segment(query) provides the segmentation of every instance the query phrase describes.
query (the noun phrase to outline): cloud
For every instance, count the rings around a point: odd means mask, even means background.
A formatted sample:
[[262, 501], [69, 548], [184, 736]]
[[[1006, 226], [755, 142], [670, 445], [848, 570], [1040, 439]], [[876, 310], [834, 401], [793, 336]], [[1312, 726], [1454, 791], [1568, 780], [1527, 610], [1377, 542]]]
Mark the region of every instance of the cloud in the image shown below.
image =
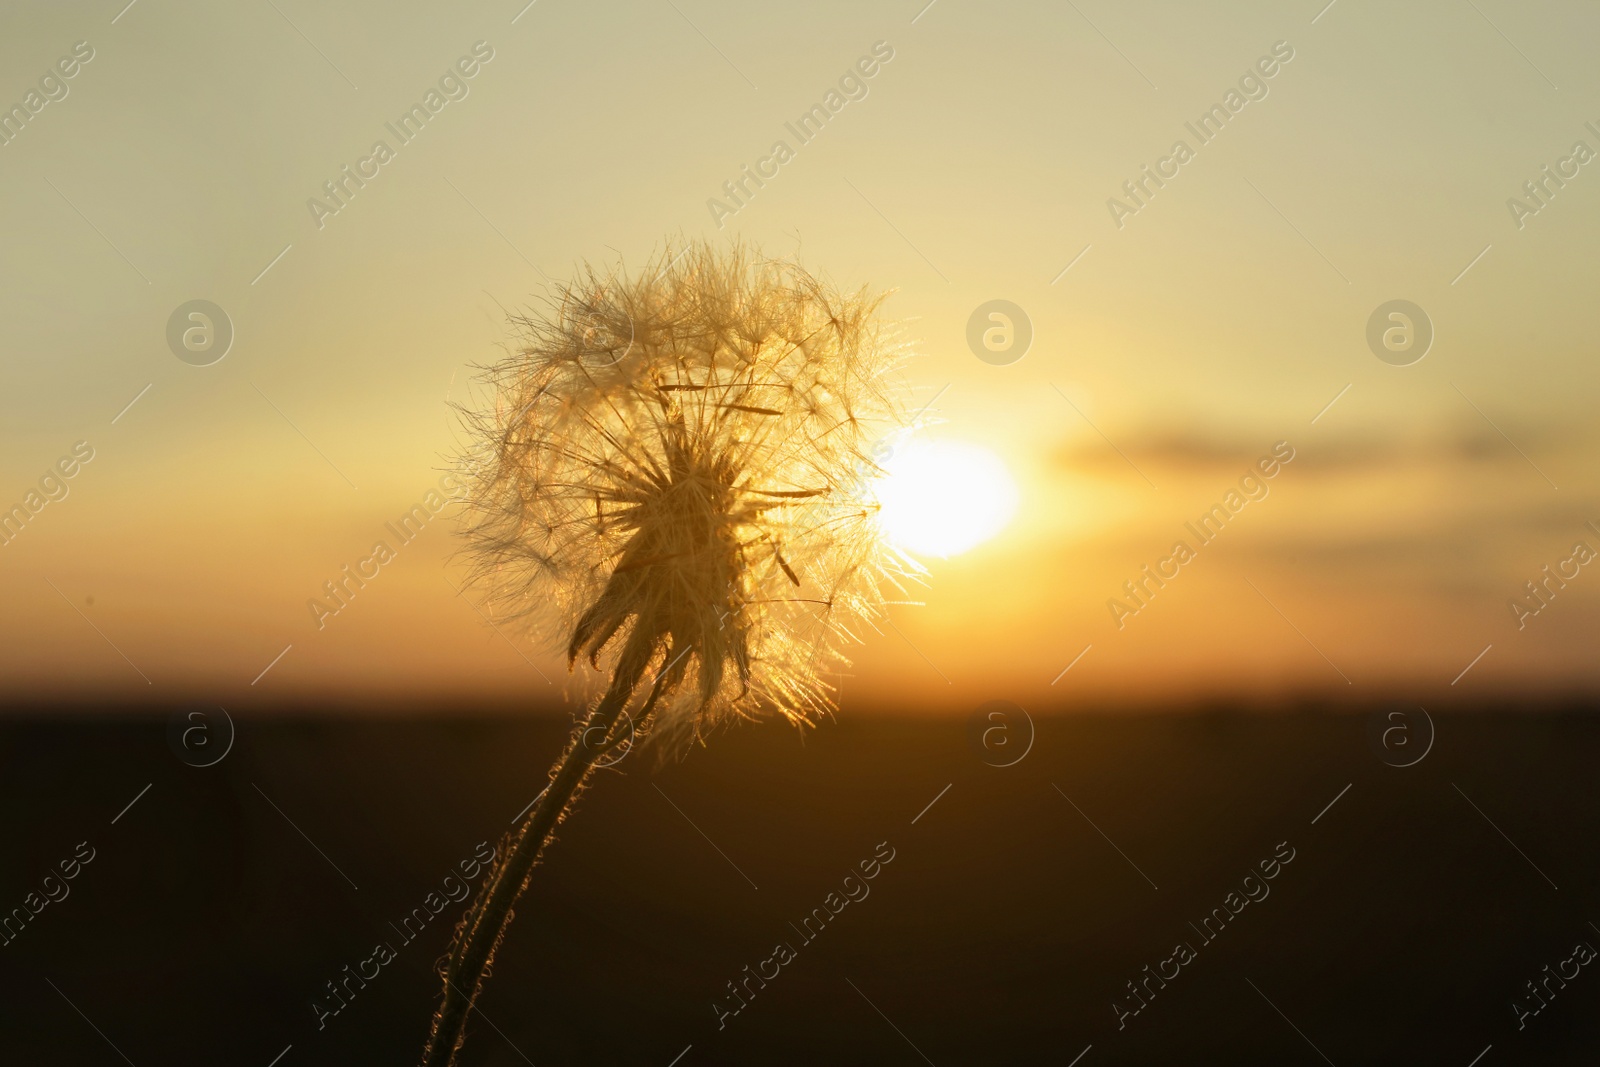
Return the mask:
[[1352, 474], [1403, 467], [1517, 463], [1527, 467], [1524, 452], [1547, 471], [1569, 460], [1586, 462], [1600, 442], [1592, 431], [1570, 425], [1561, 427], [1538, 424], [1502, 424], [1506, 437], [1480, 420], [1433, 428], [1423, 427], [1385, 432], [1369, 430], [1332, 434], [1308, 425], [1296, 431], [1264, 429], [1248, 431], [1210, 427], [1171, 429], [1125, 430], [1110, 435], [1114, 448], [1092, 431], [1079, 432], [1057, 443], [1051, 453], [1052, 466], [1064, 471], [1082, 473], [1126, 465], [1124, 456], [1143, 469], [1161, 469], [1180, 476], [1214, 472], [1225, 473], [1250, 462], [1276, 440], [1289, 439], [1297, 448], [1296, 468], [1326, 474]]

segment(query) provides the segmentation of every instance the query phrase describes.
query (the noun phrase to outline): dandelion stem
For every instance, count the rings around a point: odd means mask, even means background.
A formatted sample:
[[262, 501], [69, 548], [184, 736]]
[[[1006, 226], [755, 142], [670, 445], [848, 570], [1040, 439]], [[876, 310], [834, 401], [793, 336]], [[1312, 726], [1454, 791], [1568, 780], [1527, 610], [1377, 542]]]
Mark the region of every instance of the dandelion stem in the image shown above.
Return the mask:
[[883, 545], [871, 477], [881, 472], [880, 444], [897, 442], [905, 422], [895, 372], [909, 348], [877, 316], [883, 296], [844, 293], [795, 264], [760, 258], [739, 244], [724, 252], [704, 240], [633, 278], [586, 269], [570, 283], [555, 285], [546, 311], [513, 318], [522, 335], [506, 359], [484, 369], [493, 404], [462, 413], [477, 442], [463, 458], [471, 581], [486, 588], [499, 616], [562, 639], [569, 667], [581, 659], [611, 671], [609, 687], [579, 724], [540, 795], [505, 837], [440, 969], [444, 989], [424, 1055], [424, 1067], [454, 1067], [474, 1005], [534, 867], [595, 769], [609, 764], [662, 704], [653, 733], [664, 748], [684, 745], [718, 722], [770, 712], [805, 725], [835, 709], [827, 664], [845, 661], [837, 646], [858, 639], [853, 627], [880, 617], [885, 588], [921, 574], [916, 563]]
[[[445, 986], [422, 1062], [424, 1067], [453, 1067], [465, 1036], [466, 1021], [481, 992], [484, 979], [513, 916], [513, 909], [555, 828], [569, 812], [596, 761], [611, 745], [586, 743], [584, 739], [597, 729], [606, 737], [630, 701], [655, 650], [656, 641], [639, 627], [630, 635], [607, 690], [583, 724], [575, 732], [566, 751], [553, 769], [551, 782], [542, 799], [502, 842], [496, 865], [484, 882], [476, 899], [457, 928], [456, 940], [443, 972]], [[661, 693], [664, 671], [640, 716], [641, 723]]]

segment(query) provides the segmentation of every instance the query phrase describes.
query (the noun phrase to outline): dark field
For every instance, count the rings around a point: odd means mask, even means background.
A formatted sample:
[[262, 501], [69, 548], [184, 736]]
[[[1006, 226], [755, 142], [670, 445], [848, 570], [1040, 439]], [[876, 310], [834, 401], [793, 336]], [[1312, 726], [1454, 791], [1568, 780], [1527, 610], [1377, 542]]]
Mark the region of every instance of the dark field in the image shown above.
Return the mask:
[[[1379, 761], [1366, 714], [1041, 717], [1030, 753], [1010, 768], [985, 765], [964, 722], [847, 715], [803, 736], [777, 724], [738, 728], [664, 767], [641, 751], [600, 776], [537, 870], [491, 979], [465, 1055], [472, 1065], [938, 1064], [1473, 1064], [1572, 1064], [1600, 1059], [1600, 972], [1575, 945], [1598, 946], [1600, 718], [1578, 706], [1437, 717], [1433, 751], [1406, 769]], [[185, 766], [168, 745], [166, 719], [35, 715], [0, 725], [0, 910], [55, 896], [0, 949], [0, 1063], [246, 1066], [310, 1064], [414, 1064], [438, 990], [432, 970], [464, 905], [441, 901], [480, 841], [492, 844], [540, 789], [566, 729], [558, 718], [241, 718], [232, 752], [211, 768]], [[42, 881], [65, 861], [76, 877]], [[80, 841], [94, 858], [73, 865]]]

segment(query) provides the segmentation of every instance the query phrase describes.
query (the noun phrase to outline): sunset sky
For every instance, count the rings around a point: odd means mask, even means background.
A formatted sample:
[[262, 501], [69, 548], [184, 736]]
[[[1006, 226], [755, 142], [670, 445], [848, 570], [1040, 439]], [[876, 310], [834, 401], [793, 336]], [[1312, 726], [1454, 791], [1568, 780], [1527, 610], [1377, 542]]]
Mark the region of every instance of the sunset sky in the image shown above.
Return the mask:
[[[1576, 3], [1235, 3], [1222, 15], [1175, 2], [1128, 11], [1116, 5], [821, 4], [777, 21], [732, 3], [639, 0], [621, 16], [557, 1], [325, 10], [300, 0], [233, 10], [118, 1], [53, 9], [0, 41], [0, 106], [23, 105], [30, 117], [1, 149], [0, 510], [20, 505], [42, 482], [65, 487], [0, 548], [1, 672], [12, 695], [87, 700], [197, 698], [246, 707], [286, 701], [558, 701], [571, 692], [564, 667], [529, 635], [490, 626], [461, 585], [453, 508], [442, 509], [405, 545], [387, 528], [435, 489], [463, 438], [449, 402], [472, 402], [473, 365], [497, 358], [508, 317], [585, 261], [638, 263], [689, 238], [742, 239], [855, 287], [893, 290], [884, 308], [918, 343], [907, 386], [940, 420], [921, 436], [989, 449], [1018, 486], [1016, 514], [998, 535], [951, 559], [926, 558], [927, 579], [854, 654], [843, 705], [958, 712], [999, 697], [1041, 709], [1296, 694], [1359, 700], [1402, 691], [1447, 704], [1491, 693], [1559, 693], [1599, 682], [1600, 568], [1581, 565], [1520, 628], [1509, 602], [1600, 537], [1594, 261], [1600, 238], [1600, 167], [1575, 149], [1600, 155], [1599, 10]], [[194, 367], [168, 350], [168, 316], [196, 298], [224, 308], [236, 334], [224, 359]], [[1023, 308], [1034, 329], [1030, 350], [1009, 366], [980, 361], [965, 340], [973, 309], [999, 298]], [[1424, 308], [1435, 336], [1421, 361], [1396, 367], [1368, 350], [1368, 317], [1396, 298]], [[306, 603], [380, 540], [396, 557], [320, 630]], [[1187, 531], [1277, 448], [1280, 464], [1210, 544]], [[1181, 540], [1195, 552], [1135, 615], [1107, 606]], [[1126, 190], [1182, 142], [1192, 154], [1137, 205]], [[764, 160], [777, 171], [734, 212], [724, 186]], [[330, 215], [324, 185], [366, 161], [369, 177]], [[440, 106], [408, 141], [388, 129], [432, 90]], [[805, 142], [789, 129], [832, 91], [841, 103]], [[1229, 121], [1204, 143], [1189, 128], [1217, 104]], [[93, 51], [69, 79], [53, 73], [81, 40]], [[44, 77], [59, 99], [25, 104]], [[93, 459], [55, 467], [84, 441]]]

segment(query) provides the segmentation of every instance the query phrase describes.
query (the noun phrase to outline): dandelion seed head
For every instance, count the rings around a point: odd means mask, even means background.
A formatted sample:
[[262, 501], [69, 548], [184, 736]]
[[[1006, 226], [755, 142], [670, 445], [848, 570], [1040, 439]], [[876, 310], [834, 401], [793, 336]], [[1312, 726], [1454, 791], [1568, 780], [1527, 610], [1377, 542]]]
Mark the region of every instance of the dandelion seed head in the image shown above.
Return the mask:
[[882, 538], [871, 478], [880, 473], [873, 445], [907, 429], [898, 374], [909, 349], [878, 316], [882, 295], [840, 292], [793, 263], [760, 258], [741, 246], [722, 250], [700, 242], [673, 258], [666, 251], [637, 276], [586, 269], [573, 281], [555, 288], [543, 313], [516, 316], [517, 342], [509, 357], [483, 370], [493, 403], [465, 415], [472, 442], [462, 464], [469, 486], [465, 532], [475, 580], [501, 617], [517, 620], [559, 646], [570, 662], [607, 670], [624, 644], [643, 639], [662, 688], [657, 731], [682, 741], [720, 719], [770, 712], [804, 723], [833, 710], [830, 673], [845, 663], [842, 651], [881, 610], [884, 590], [921, 570]]

